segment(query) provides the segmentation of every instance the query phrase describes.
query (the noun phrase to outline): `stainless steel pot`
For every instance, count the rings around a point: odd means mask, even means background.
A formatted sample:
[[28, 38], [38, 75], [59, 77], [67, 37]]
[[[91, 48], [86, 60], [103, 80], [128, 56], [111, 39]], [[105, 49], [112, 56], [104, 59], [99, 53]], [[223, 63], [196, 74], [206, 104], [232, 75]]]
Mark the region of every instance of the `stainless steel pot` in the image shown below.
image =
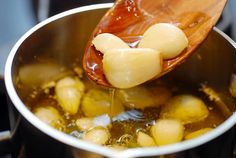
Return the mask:
[[[36, 139], [35, 135], [31, 138], [31, 134], [36, 131], [38, 133], [49, 136], [49, 139], [54, 138], [58, 144], [60, 142], [73, 150], [88, 151], [110, 157], [130, 157], [149, 156], [169, 154], [189, 149], [203, 144], [221, 135], [232, 127], [233, 127], [236, 122], [236, 114], [234, 113], [219, 126], [212, 131], [195, 139], [184, 141], [179, 143], [161, 147], [143, 148], [137, 148], [120, 151], [113, 150], [113, 149], [88, 143], [58, 131], [40, 121], [39, 119], [32, 114], [22, 101], [16, 90], [15, 85], [20, 67], [28, 63], [40, 61], [42, 57], [46, 56], [66, 65], [77, 60], [81, 61], [83, 54], [85, 45], [92, 31], [102, 16], [113, 4], [101, 4], [77, 8], [61, 13], [46, 20], [35, 26], [19, 39], [11, 51], [7, 60], [5, 70], [5, 83], [9, 97], [14, 106], [26, 122], [31, 126], [31, 130], [26, 137], [29, 139]], [[209, 37], [195, 54], [176, 70], [167, 75], [191, 84], [202, 82], [207, 82], [214, 87], [218, 89], [228, 89], [230, 78], [233, 73], [236, 73], [236, 44], [225, 34], [216, 28], [214, 28]], [[40, 145], [39, 143], [35, 143], [35, 145]], [[40, 141], [41, 137], [36, 140]], [[14, 121], [11, 122], [14, 126]], [[236, 104], [233, 105], [235, 108]]]

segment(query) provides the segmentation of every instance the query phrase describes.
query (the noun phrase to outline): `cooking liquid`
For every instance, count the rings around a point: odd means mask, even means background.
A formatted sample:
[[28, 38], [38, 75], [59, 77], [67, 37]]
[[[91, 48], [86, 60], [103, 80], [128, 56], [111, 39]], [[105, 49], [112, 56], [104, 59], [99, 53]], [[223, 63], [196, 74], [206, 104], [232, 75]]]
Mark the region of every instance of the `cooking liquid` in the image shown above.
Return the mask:
[[115, 88], [111, 88], [109, 89], [110, 103], [110, 114], [113, 114], [114, 112], [114, 107], [115, 109], [114, 105], [115, 107], [114, 103], [115, 91], [117, 90]]
[[[111, 146], [116, 145], [127, 147], [138, 147], [136, 140], [136, 134], [138, 131], [142, 131], [150, 135], [150, 128], [155, 122], [159, 117], [159, 113], [162, 106], [154, 107], [149, 107], [142, 110], [130, 107], [126, 107], [128, 106], [124, 104], [122, 105], [125, 106], [125, 111], [115, 116], [111, 117], [111, 126], [109, 129], [111, 136], [107, 144]], [[55, 98], [55, 92], [53, 88], [47, 90], [37, 89], [33, 91], [31, 97], [27, 97], [24, 101], [34, 113], [35, 108], [46, 106], [51, 106], [57, 109], [64, 118], [66, 124], [64, 128], [58, 127], [58, 129], [67, 133], [75, 137], [79, 138], [83, 135], [83, 131], [79, 131], [75, 123], [78, 118], [85, 117], [81, 109], [74, 115], [70, 115], [64, 112], [58, 104]], [[175, 81], [168, 80], [163, 82], [163, 85], [168, 84], [172, 92], [172, 95], [185, 94], [191, 94], [200, 97], [205, 102], [208, 107], [209, 111], [209, 116], [205, 119], [201, 121], [194, 123], [189, 124], [185, 126], [185, 134], [195, 131], [199, 129], [209, 127], [214, 128], [224, 121], [227, 117], [222, 114], [219, 109], [218, 110], [212, 101], [211, 101], [205, 96], [199, 92], [197, 87], [185, 86], [187, 85], [183, 83], [179, 83]], [[110, 97], [110, 112], [113, 113], [115, 108], [114, 99], [116, 99], [117, 95], [115, 95], [117, 90], [115, 89], [108, 89], [110, 90], [105, 90]], [[93, 82], [83, 79], [86, 87], [93, 88], [99, 88], [95, 85], [91, 83]], [[155, 82], [144, 85], [147, 87], [153, 87], [158, 86]]]

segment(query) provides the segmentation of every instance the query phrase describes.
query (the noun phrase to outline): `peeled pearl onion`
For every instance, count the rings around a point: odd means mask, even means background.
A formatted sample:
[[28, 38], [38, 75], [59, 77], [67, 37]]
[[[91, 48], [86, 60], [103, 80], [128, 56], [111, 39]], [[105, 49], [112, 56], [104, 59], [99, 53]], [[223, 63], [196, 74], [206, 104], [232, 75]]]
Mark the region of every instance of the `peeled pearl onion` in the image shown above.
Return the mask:
[[161, 52], [163, 59], [166, 59], [173, 58], [179, 55], [188, 45], [188, 40], [186, 36], [182, 30], [175, 26], [171, 24], [165, 23], [160, 23], [153, 25], [146, 30], [138, 46], [140, 48], [151, 48]]
[[145, 82], [153, 78], [159, 74], [161, 72], [162, 68], [162, 61], [159, 52], [152, 49], [144, 48], [135, 48], [131, 49], [113, 49], [109, 50], [109, 53], [104, 54], [103, 59], [103, 67], [104, 73], [109, 83], [113, 86], [117, 88], [130, 88], [136, 86]]
[[118, 37], [112, 34], [108, 33], [104, 33], [97, 35], [93, 40], [92, 42], [96, 49], [97, 50], [104, 54], [110, 51], [107, 50], [111, 49], [122, 48], [129, 48], [129, 46], [122, 40]]

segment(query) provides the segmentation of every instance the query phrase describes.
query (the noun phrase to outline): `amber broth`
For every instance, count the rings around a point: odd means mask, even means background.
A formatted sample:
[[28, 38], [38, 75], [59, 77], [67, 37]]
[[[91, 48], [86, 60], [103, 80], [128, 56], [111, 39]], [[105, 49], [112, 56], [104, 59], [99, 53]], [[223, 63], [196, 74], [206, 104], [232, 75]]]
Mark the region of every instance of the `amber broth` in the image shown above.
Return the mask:
[[[166, 105], [162, 105], [158, 107], [149, 107], [142, 110], [128, 107], [124, 104], [125, 111], [119, 115], [111, 117], [112, 123], [111, 121], [112, 126], [109, 129], [111, 137], [106, 145], [116, 145], [128, 147], [138, 147], [136, 140], [136, 134], [138, 131], [142, 131], [150, 135], [149, 129], [159, 117], [159, 114], [161, 107]], [[171, 91], [173, 96], [180, 94], [191, 94], [200, 98], [204, 101], [208, 108], [209, 114], [207, 118], [202, 121], [185, 125], [185, 135], [196, 130], [207, 127], [214, 128], [224, 121], [228, 117], [223, 115], [219, 109], [214, 101], [210, 101], [206, 95], [203, 92], [199, 91], [200, 85], [190, 85], [186, 86], [186, 83], [174, 80], [167, 77], [145, 84], [145, 87], [156, 87], [160, 85], [168, 87]], [[85, 117], [81, 109], [74, 115], [65, 114], [62, 109], [58, 104], [55, 98], [55, 92], [53, 87], [51, 88], [44, 89], [40, 88], [36, 88], [28, 95], [26, 95], [30, 97], [23, 97], [23, 100], [30, 110], [32, 111], [40, 106], [50, 106], [54, 107], [58, 110], [65, 120], [66, 124], [66, 129], [58, 129], [77, 138], [81, 138], [83, 131], [78, 130], [75, 123], [76, 119], [80, 118]], [[85, 77], [81, 78], [84, 83], [86, 88], [85, 93], [92, 88], [104, 89], [110, 96], [110, 100], [111, 104], [110, 109], [112, 111], [115, 105], [113, 100], [117, 97], [115, 89], [105, 89], [96, 85]], [[17, 88], [20, 93], [23, 92], [24, 86], [19, 80]], [[76, 73], [73, 74], [76, 76]]]

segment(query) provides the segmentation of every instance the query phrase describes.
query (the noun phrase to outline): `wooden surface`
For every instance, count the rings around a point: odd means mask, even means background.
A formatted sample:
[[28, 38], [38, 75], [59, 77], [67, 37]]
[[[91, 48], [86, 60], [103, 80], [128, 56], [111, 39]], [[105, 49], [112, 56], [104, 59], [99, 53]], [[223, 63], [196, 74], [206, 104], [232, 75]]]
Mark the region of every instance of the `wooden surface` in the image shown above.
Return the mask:
[[118, 0], [115, 4], [105, 15], [95, 29], [87, 45], [84, 56], [83, 63], [83, 67], [90, 78], [101, 85], [110, 87], [111, 86], [107, 81], [103, 73], [102, 62], [102, 54], [95, 50], [94, 46], [91, 44], [91, 40], [98, 34], [103, 33], [111, 33], [117, 35], [132, 47], [136, 47], [138, 42], [147, 28], [156, 23], [164, 22], [167, 23], [171, 23], [182, 29], [185, 33], [189, 41], [188, 47], [178, 56], [172, 59], [164, 60], [163, 65], [163, 70], [160, 76], [163, 75], [173, 69], [180, 64], [202, 43], [218, 20], [221, 14], [227, 0]]

